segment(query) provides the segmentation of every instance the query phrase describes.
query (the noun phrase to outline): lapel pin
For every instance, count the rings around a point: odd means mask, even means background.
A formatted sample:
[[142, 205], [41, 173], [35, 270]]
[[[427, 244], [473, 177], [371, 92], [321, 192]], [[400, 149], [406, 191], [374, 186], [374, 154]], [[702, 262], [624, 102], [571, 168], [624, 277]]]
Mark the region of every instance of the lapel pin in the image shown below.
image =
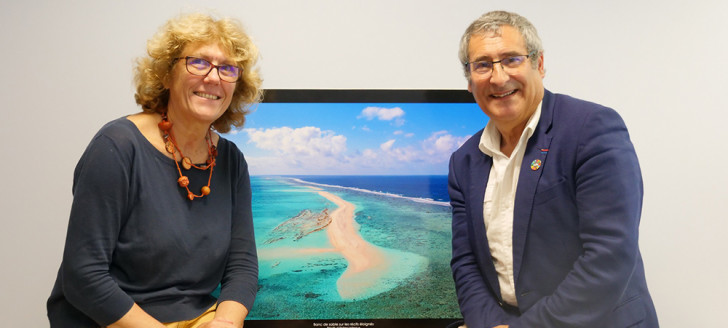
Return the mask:
[[539, 169], [542, 163], [543, 162], [539, 159], [536, 159], [531, 162], [531, 166], [530, 166], [533, 171], [535, 171]]

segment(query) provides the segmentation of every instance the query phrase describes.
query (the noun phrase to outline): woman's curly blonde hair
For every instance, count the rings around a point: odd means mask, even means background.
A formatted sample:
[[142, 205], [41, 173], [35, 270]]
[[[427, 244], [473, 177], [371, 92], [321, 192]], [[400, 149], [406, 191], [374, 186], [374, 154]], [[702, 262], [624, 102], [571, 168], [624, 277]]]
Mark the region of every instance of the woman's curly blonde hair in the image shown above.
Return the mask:
[[253, 68], [258, 58], [258, 50], [237, 20], [228, 18], [216, 19], [206, 14], [194, 13], [183, 15], [168, 21], [147, 43], [148, 56], [137, 58], [134, 78], [136, 89], [135, 99], [145, 112], [158, 113], [166, 111], [169, 98], [169, 90], [163, 85], [170, 77], [175, 58], [179, 57], [187, 45], [194, 43], [217, 44], [226, 52], [231, 62], [242, 69], [241, 76], [236, 85], [229, 108], [212, 124], [215, 130], [222, 133], [229, 132], [232, 126], [239, 127], [243, 126], [250, 107], [262, 99], [261, 79], [257, 70]]

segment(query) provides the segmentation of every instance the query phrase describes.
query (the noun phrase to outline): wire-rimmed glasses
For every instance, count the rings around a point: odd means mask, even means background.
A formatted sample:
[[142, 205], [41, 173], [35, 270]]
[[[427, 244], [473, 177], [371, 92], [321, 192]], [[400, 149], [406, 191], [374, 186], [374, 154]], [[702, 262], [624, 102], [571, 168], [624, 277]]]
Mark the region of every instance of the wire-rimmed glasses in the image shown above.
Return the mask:
[[507, 57], [497, 61], [493, 61], [483, 60], [470, 62], [466, 63], [466, 67], [468, 68], [471, 73], [476, 73], [480, 75], [488, 75], [492, 73], [495, 64], [500, 63], [503, 70], [509, 72], [510, 70], [518, 68], [525, 61], [536, 53], [536, 51], [532, 51], [527, 55], [519, 55]]

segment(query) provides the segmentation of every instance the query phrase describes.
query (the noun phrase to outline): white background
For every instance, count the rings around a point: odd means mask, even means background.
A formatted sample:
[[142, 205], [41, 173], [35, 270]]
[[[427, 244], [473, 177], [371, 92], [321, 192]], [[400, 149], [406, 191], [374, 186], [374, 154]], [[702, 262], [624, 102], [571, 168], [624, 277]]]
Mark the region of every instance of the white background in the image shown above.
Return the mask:
[[728, 289], [727, 248], [728, 166], [725, 99], [728, 70], [728, 2], [720, 0], [667, 1], [489, 1], [393, 0], [232, 1], [0, 1], [0, 170], [3, 174], [0, 202], [2, 225], [0, 231], [0, 315], [6, 327], [48, 327], [44, 304], [54, 282], [62, 251], [71, 200], [72, 171], [92, 135], [107, 121], [138, 111], [133, 99], [132, 68], [133, 59], [144, 54], [146, 40], [168, 19], [182, 12], [204, 9], [241, 19], [261, 50], [260, 66], [266, 88], [394, 88], [462, 89], [466, 87], [456, 56], [459, 37], [466, 26], [483, 12], [496, 9], [514, 10], [530, 19], [538, 29], [545, 45], [546, 87], [555, 92], [565, 93], [615, 108], [626, 121], [641, 162], [645, 184], [645, 199], [641, 228], [641, 244], [649, 284], [662, 326], [722, 327]]

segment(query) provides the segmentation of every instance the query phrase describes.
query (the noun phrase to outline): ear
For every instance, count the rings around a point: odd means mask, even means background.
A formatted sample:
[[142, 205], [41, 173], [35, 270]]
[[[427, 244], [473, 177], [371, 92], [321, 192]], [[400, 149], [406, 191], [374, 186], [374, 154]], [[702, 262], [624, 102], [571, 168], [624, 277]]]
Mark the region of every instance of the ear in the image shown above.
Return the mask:
[[545, 73], [544, 58], [543, 52], [541, 52], [538, 59], [538, 70], [540, 75], [542, 79], [545, 77]]
[[168, 90], [169, 90], [171, 86], [170, 83], [172, 73], [171, 69], [161, 80], [164, 88]]
[[468, 92], [470, 92], [472, 95], [472, 78], [468, 78], [468, 88], [467, 86]]

